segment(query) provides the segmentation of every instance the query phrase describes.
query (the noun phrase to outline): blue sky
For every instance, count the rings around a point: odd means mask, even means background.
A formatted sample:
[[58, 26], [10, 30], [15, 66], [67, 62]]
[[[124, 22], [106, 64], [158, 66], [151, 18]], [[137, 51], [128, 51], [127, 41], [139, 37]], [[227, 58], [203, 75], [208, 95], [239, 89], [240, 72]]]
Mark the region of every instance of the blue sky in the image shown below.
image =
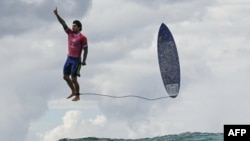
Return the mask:
[[[0, 5], [0, 16], [1, 20], [0, 29], [0, 43], [1, 47], [0, 58], [1, 67], [0, 71], [2, 96], [0, 109], [2, 113], [0, 119], [0, 140], [16, 141], [16, 139], [23, 141], [53, 141], [63, 138], [77, 138], [93, 136], [97, 137], [120, 138], [139, 138], [198, 131], [203, 132], [223, 132], [223, 124], [249, 124], [250, 111], [246, 110], [249, 106], [249, 73], [250, 69], [249, 56], [250, 52], [249, 31], [250, 19], [248, 15], [250, 11], [250, 2], [246, 0], [153, 0], [107, 0], [103, 1], [97, 0], [41, 0], [34, 2], [30, 0], [1, 0]], [[133, 98], [119, 99], [91, 96], [82, 96], [78, 103], [65, 99], [71, 92], [62, 78], [62, 69], [67, 53], [67, 37], [53, 13], [57, 5], [59, 13], [70, 27], [73, 20], [78, 19], [82, 21], [84, 34], [88, 37], [89, 47], [89, 54], [86, 65], [81, 70], [82, 76], [79, 80], [81, 87], [81, 92], [89, 92], [107, 94], [118, 96], [130, 94], [146, 97], [159, 97], [167, 95], [162, 83], [158, 65], [156, 45], [157, 33], [162, 22], [167, 24], [174, 36], [179, 54], [181, 69], [181, 86], [180, 95], [175, 99], [168, 99], [151, 102]]]

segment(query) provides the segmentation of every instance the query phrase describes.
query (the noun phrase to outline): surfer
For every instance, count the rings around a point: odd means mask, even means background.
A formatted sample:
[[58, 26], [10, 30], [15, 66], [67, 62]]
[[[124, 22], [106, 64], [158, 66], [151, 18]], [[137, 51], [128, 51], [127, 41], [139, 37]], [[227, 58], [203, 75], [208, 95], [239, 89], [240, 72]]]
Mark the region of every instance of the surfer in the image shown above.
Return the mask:
[[[79, 84], [77, 80], [77, 76], [81, 77], [80, 76], [80, 71], [81, 65], [86, 65], [86, 61], [88, 53], [88, 49], [87, 38], [81, 33], [80, 33], [82, 29], [82, 25], [80, 21], [77, 20], [73, 21], [72, 28], [72, 29], [69, 28], [64, 20], [60, 17], [56, 8], [54, 11], [54, 13], [57, 18], [59, 22], [63, 27], [65, 31], [68, 35], [68, 53], [66, 61], [64, 65], [63, 72], [63, 77], [64, 79], [67, 83], [71, 90], [71, 94], [67, 97], [68, 99], [72, 97], [74, 97], [71, 101], [76, 101], [80, 100], [80, 88]], [[84, 50], [82, 62], [81, 63], [81, 58], [82, 50]]]

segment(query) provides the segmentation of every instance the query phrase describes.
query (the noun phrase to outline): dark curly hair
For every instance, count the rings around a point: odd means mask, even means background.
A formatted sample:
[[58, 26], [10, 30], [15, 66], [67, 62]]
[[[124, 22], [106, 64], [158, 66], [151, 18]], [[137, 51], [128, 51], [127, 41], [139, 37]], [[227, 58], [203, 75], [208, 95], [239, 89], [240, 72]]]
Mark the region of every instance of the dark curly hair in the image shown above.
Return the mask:
[[79, 20], [75, 20], [74, 19], [73, 24], [75, 24], [80, 28], [80, 32], [82, 29], [82, 25], [80, 21]]

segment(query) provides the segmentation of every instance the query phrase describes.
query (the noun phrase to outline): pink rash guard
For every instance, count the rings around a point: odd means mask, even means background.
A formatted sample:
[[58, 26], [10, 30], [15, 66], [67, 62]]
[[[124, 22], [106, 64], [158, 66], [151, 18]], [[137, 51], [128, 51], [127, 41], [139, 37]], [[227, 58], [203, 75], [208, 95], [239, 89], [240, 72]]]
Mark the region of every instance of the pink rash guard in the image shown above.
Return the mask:
[[66, 31], [66, 32], [68, 35], [68, 56], [78, 58], [82, 57], [81, 56], [82, 50], [83, 48], [88, 46], [87, 42], [87, 38], [82, 34], [80, 33], [74, 34], [72, 30], [68, 28]]

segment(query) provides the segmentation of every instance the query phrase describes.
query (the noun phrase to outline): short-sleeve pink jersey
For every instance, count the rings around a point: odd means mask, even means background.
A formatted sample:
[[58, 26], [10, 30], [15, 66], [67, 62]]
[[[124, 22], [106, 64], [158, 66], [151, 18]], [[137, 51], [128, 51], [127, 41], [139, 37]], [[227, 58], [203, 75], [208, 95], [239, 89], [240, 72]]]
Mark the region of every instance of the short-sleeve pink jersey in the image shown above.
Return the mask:
[[87, 42], [87, 38], [82, 34], [80, 33], [74, 34], [72, 30], [68, 28], [66, 31], [66, 32], [68, 35], [68, 56], [73, 57], [77, 57], [77, 58], [81, 57], [82, 51], [83, 48], [88, 46]]

